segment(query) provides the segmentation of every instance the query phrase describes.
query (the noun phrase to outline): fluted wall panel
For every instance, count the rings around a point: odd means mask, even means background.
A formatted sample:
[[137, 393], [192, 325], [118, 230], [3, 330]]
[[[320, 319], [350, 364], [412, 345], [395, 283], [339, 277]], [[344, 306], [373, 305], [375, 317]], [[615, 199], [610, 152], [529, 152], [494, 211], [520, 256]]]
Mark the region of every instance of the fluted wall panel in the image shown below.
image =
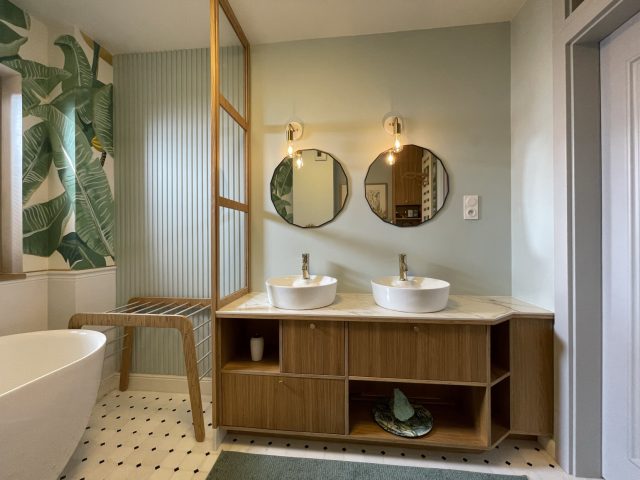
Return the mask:
[[[210, 297], [210, 208], [211, 202], [210, 179], [210, 60], [208, 48], [168, 52], [120, 55], [114, 58], [115, 126], [116, 163], [115, 168], [117, 296], [119, 304], [136, 295], [202, 297]], [[138, 329], [133, 358], [133, 372], [183, 375], [184, 371], [181, 343], [178, 333], [161, 329]], [[207, 326], [197, 330], [196, 344], [211, 332]], [[199, 350], [199, 357], [207, 350], [209, 342], [204, 341]], [[207, 371], [209, 359], [200, 363], [200, 372]]]

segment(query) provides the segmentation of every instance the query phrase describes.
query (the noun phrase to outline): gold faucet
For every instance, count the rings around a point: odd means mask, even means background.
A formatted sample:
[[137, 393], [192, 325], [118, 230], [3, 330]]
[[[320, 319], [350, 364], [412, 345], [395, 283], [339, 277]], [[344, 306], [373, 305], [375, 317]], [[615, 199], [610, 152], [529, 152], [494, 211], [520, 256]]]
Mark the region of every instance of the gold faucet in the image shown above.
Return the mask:
[[302, 276], [304, 280], [308, 280], [310, 279], [309, 270], [309, 254], [307, 253], [303, 253], [302, 256]]
[[404, 253], [400, 253], [402, 254], [399, 254], [399, 280], [402, 281], [407, 281], [407, 277], [408, 267], [406, 261], [406, 257], [408, 256]]

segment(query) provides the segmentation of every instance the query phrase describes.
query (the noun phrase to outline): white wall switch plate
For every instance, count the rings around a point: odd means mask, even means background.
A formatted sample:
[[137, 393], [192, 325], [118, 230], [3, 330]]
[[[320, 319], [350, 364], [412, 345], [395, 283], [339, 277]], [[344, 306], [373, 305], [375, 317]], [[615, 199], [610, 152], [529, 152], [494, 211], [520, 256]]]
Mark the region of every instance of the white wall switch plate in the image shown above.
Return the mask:
[[478, 195], [463, 195], [463, 216], [464, 220], [479, 220], [479, 199]]

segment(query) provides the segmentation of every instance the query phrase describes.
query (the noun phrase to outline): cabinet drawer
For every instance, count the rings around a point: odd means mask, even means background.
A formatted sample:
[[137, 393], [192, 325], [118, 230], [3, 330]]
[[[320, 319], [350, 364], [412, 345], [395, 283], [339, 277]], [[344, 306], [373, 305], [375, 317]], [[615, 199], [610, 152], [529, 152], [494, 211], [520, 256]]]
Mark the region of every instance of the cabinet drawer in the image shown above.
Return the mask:
[[282, 325], [282, 371], [288, 373], [327, 375], [344, 375], [344, 322], [293, 320], [283, 320]]
[[351, 322], [349, 326], [349, 375], [354, 376], [445, 381], [476, 382], [487, 382], [488, 371], [488, 339], [486, 326], [446, 325], [371, 323]]
[[282, 376], [231, 374], [222, 374], [222, 401], [221, 406], [222, 424], [227, 427], [241, 427], [302, 432], [345, 434], [345, 384], [344, 380], [326, 379], [312, 379]]

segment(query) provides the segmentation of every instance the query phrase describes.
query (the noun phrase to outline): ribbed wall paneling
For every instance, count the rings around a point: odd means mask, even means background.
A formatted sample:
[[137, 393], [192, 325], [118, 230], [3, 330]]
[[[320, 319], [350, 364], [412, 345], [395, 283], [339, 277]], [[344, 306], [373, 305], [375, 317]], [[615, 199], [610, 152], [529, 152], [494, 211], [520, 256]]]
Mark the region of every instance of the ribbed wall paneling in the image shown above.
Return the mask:
[[[168, 52], [119, 55], [114, 58], [115, 134], [116, 155], [115, 172], [117, 294], [119, 305], [136, 295], [210, 297], [210, 204], [210, 60], [208, 48]], [[159, 329], [138, 329], [133, 358], [133, 372], [185, 375], [180, 337], [176, 332]], [[196, 343], [208, 336], [210, 331], [208, 326], [197, 330]], [[206, 371], [210, 366], [209, 358], [200, 364], [200, 372]], [[199, 358], [208, 348], [208, 341], [199, 348]]]

